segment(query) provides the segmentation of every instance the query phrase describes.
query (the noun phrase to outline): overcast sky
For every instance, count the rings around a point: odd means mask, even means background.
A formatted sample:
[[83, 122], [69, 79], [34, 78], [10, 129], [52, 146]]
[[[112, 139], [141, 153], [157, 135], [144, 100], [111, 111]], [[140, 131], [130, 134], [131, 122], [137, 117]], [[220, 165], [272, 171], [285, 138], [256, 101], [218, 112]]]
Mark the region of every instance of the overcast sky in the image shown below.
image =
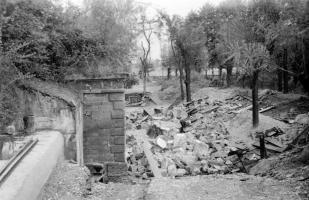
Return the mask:
[[197, 10], [202, 7], [205, 3], [210, 3], [216, 5], [223, 0], [138, 0], [138, 2], [142, 2], [149, 3], [151, 7], [164, 9], [166, 12], [172, 15], [173, 14], [177, 14], [182, 16], [186, 16], [189, 12], [193, 10]]
[[[172, 15], [173, 14], [177, 14], [182, 16], [186, 16], [191, 10], [196, 10], [200, 8], [206, 3], [210, 3], [216, 5], [223, 0], [135, 0], [138, 2], [145, 3], [152, 7], [156, 9], [163, 9], [168, 13]], [[83, 0], [69, 0], [73, 3], [77, 5], [82, 5]], [[66, 0], [63, 0], [64, 2], [68, 0]]]

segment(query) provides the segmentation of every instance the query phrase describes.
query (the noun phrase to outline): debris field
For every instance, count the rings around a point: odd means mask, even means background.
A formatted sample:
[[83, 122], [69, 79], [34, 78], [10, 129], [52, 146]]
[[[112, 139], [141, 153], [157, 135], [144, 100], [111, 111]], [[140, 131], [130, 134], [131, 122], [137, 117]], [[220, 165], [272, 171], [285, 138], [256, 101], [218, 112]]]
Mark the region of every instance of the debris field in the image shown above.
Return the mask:
[[[238, 91], [231, 96], [223, 100], [210, 100], [207, 96], [190, 102], [167, 108], [141, 108], [127, 114], [126, 119], [126, 126], [127, 130], [147, 130], [145, 140], [151, 144], [151, 151], [163, 176], [178, 177], [190, 175], [213, 174], [223, 174], [241, 172], [247, 173], [249, 168], [256, 164], [263, 156], [267, 157], [281, 153], [286, 149], [291, 137], [287, 136], [286, 131], [291, 130], [283, 126], [276, 126], [266, 129], [259, 129], [246, 130], [250, 136], [250, 140], [241, 140], [232, 136], [229, 130], [229, 122], [242, 113], [247, 112], [251, 109], [251, 99], [248, 95]], [[143, 153], [142, 145], [138, 146], [133, 136], [129, 136], [127, 145], [128, 149], [127, 154], [127, 158], [129, 165], [129, 171], [140, 177], [147, 178], [152, 176], [146, 157]], [[264, 90], [259, 94], [260, 108], [260, 114], [277, 108], [278, 104], [272, 104], [267, 100], [276, 94], [270, 90]], [[294, 115], [295, 118], [289, 121], [292, 125], [287, 127], [298, 127], [300, 131], [303, 126], [301, 123], [308, 118], [308, 114]], [[263, 147], [260, 147], [260, 136], [263, 135]]]

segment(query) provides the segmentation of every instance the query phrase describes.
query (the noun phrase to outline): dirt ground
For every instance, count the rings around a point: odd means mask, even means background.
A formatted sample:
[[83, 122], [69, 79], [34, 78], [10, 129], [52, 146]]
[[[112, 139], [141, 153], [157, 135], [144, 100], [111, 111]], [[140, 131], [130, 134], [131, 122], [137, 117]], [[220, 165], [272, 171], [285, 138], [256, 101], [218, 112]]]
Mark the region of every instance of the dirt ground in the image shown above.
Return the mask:
[[[80, 168], [74, 164], [66, 162], [58, 166], [43, 191], [41, 200], [93, 199], [116, 200], [138, 199], [152, 200], [167, 199], [171, 200], [175, 199], [199, 199], [216, 200], [233, 199], [242, 200], [252, 199], [271, 200], [280, 199], [284, 200], [309, 199], [309, 186], [308, 181], [303, 180], [309, 175], [309, 166], [295, 162], [300, 152], [295, 151], [277, 155], [268, 159], [260, 161], [256, 167], [251, 169], [250, 173], [258, 176], [241, 174], [217, 175], [208, 175], [188, 176], [177, 178], [143, 178], [130, 177], [125, 181], [118, 183], [94, 183], [90, 186], [86, 184], [89, 173], [86, 169]], [[219, 119], [222, 120], [232, 136], [248, 143], [252, 142], [252, 135], [249, 134], [257, 130], [251, 128], [251, 111], [241, 113], [231, 120], [227, 119]], [[301, 129], [296, 131], [294, 126], [273, 118], [271, 111], [261, 116], [261, 124], [258, 130], [264, 130], [273, 126], [277, 126], [288, 132], [281, 140], [288, 140], [294, 137]], [[202, 98], [208, 95], [210, 102], [222, 101], [234, 95], [236, 90], [242, 90], [233, 88], [226, 89], [210, 88], [202, 88], [193, 95], [194, 99]], [[146, 107], [146, 109], [161, 108], [167, 108], [172, 100], [166, 101], [159, 96], [164, 96], [164, 92], [156, 82], [152, 82], [148, 84], [148, 91], [152, 91], [152, 97], [157, 104]], [[280, 94], [275, 96], [271, 102], [280, 103], [299, 99], [300, 95], [291, 95], [285, 96]], [[142, 112], [145, 107], [126, 107], [126, 115], [137, 111]], [[278, 117], [278, 113], [291, 110], [291, 106], [286, 106], [286, 110], [271, 110]], [[132, 89], [142, 91], [141, 85]]]
[[48, 182], [43, 189], [39, 200], [103, 200], [136, 200], [143, 199], [144, 194], [148, 184], [148, 181], [126, 178], [122, 182], [105, 184], [100, 182], [89, 181], [93, 183], [88, 184], [89, 174], [89, 170], [86, 168], [82, 168], [75, 164], [70, 163], [67, 161], [63, 162], [59, 164], [52, 174]]
[[216, 200], [229, 200], [233, 199], [238, 200], [293, 200], [302, 199], [297, 195], [300, 188], [293, 185], [293, 182], [285, 181], [279, 181], [268, 178], [250, 176], [242, 174], [236, 175], [217, 175], [201, 176], [185, 177], [177, 179], [166, 178], [154, 179], [150, 182], [146, 181], [102, 184], [104, 183], [92, 183], [91, 190], [87, 190], [86, 180], [88, 176], [86, 171], [75, 164], [64, 162], [58, 166], [52, 175], [49, 181], [43, 190], [40, 200], [130, 200], [160, 200], [164, 199], [173, 200], [195, 200], [199, 199]]

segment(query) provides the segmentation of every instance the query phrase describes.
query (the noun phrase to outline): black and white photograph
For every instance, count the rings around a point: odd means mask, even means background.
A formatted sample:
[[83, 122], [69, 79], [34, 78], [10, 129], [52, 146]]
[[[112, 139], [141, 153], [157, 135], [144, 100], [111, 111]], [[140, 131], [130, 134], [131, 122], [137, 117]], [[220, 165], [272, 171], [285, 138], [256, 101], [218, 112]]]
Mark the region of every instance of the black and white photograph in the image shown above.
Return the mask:
[[309, 200], [309, 0], [0, 0], [0, 200]]

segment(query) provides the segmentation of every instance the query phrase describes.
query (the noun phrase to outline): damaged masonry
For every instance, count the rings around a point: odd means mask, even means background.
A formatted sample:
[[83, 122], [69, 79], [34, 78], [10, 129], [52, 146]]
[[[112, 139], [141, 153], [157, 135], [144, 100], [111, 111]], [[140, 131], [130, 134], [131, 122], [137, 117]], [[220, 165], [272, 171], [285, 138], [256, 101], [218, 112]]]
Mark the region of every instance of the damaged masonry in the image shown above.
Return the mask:
[[[129, 113], [126, 117], [126, 124], [129, 134], [132, 133], [132, 137], [136, 136], [135, 130], [148, 130], [137, 134], [144, 134], [142, 142], [150, 142], [152, 156], [156, 161], [157, 168], [159, 169], [162, 176], [169, 176], [173, 177], [189, 175], [214, 174], [223, 174], [239, 172], [248, 173], [250, 168], [259, 160], [262, 158], [284, 152], [287, 147], [289, 141], [283, 130], [287, 131], [286, 126], [278, 120], [273, 127], [269, 126], [262, 130], [252, 130], [250, 134], [247, 132], [251, 130], [243, 130], [244, 132], [238, 134], [249, 135], [243, 140], [230, 132], [231, 121], [247, 120], [250, 116], [247, 110], [250, 110], [250, 97], [241, 94], [237, 94], [222, 101], [216, 100], [212, 102], [206, 97], [168, 109], [152, 108], [145, 108], [135, 112]], [[127, 153], [130, 155], [127, 159], [130, 166], [129, 169], [132, 173], [144, 177], [148, 176], [147, 169], [149, 164], [143, 161], [144, 156], [139, 156], [134, 151], [135, 146], [129, 148]], [[261, 94], [260, 99], [265, 99], [260, 103], [264, 105], [259, 112], [262, 113], [277, 107], [273, 105], [267, 105], [267, 97], [273, 95], [271, 90], [264, 90], [265, 94]], [[137, 167], [132, 167], [137, 164], [143, 166]], [[263, 141], [261, 141], [261, 135], [263, 135]], [[298, 121], [299, 115], [295, 119]]]
[[198, 199], [213, 200], [309, 200], [309, 0], [226, 0], [182, 1], [130, 0], [0, 0], [0, 200], [194, 200]]

